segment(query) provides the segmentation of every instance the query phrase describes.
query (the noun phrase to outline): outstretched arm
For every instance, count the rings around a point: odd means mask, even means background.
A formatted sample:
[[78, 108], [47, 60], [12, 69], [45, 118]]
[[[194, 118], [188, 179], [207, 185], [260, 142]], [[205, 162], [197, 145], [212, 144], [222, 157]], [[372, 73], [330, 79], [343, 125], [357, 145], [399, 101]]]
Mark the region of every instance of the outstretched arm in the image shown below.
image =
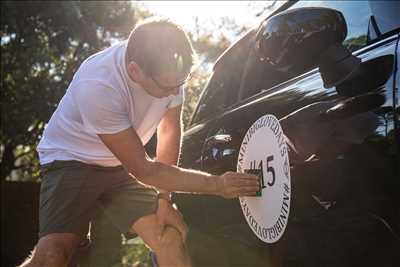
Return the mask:
[[254, 195], [258, 189], [258, 178], [253, 175], [228, 172], [220, 176], [211, 175], [203, 172], [176, 167], [152, 160], [146, 155], [144, 148], [137, 134], [133, 128], [128, 128], [117, 133], [111, 134], [100, 134], [98, 135], [104, 143], [121, 162], [130, 173], [143, 183], [150, 185], [169, 191], [187, 192], [219, 195], [228, 198], [232, 198], [240, 196], [245, 196]]

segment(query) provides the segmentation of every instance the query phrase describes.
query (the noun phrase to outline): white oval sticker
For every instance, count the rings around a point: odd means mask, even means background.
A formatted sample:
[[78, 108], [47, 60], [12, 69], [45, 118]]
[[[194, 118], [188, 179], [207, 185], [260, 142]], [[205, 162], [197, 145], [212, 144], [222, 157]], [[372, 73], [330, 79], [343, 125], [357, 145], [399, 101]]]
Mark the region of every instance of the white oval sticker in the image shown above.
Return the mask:
[[267, 243], [273, 243], [278, 241], [282, 236], [285, 230], [288, 220], [290, 208], [290, 194], [291, 190], [290, 177], [290, 167], [287, 147], [284, 134], [277, 118], [272, 115], [265, 115], [257, 120], [248, 130], [241, 144], [237, 165], [237, 172], [260, 173], [261, 189], [257, 197], [240, 197], [239, 199], [243, 213], [252, 231], [256, 234], [258, 238]]

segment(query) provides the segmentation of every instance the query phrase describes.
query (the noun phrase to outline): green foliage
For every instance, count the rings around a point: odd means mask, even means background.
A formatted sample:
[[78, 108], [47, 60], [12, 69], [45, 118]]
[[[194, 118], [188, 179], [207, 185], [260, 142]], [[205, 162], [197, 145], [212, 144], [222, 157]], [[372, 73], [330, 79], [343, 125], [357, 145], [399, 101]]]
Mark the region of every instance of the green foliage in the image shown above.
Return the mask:
[[140, 241], [133, 244], [127, 244], [123, 246], [123, 251], [122, 266], [137, 267], [150, 267], [152, 266], [150, 257], [149, 250], [139, 238], [138, 238]]
[[182, 115], [182, 119], [184, 127], [184, 129], [187, 129], [189, 125], [191, 117], [196, 107], [197, 102], [204, 87], [211, 73], [203, 67], [198, 67], [193, 73], [192, 77], [188, 83], [185, 88], [185, 98]]
[[351, 51], [355, 51], [361, 48], [366, 45], [367, 41], [367, 36], [365, 35], [361, 35], [359, 36], [350, 38], [344, 41], [343, 44], [346, 47]]
[[150, 14], [135, 8], [129, 2], [85, 1], [81, 2], [71, 1], [50, 1], [43, 2], [37, 1], [23, 2], [2, 2], [1, 15], [1, 61], [2, 91], [0, 140], [1, 144], [1, 179], [5, 179], [14, 170], [18, 170], [17, 176], [21, 180], [38, 178], [38, 163], [35, 148], [39, 141], [45, 125], [64, 93], [75, 71], [83, 60], [88, 56], [110, 45], [112, 38], [126, 38], [137, 21]]

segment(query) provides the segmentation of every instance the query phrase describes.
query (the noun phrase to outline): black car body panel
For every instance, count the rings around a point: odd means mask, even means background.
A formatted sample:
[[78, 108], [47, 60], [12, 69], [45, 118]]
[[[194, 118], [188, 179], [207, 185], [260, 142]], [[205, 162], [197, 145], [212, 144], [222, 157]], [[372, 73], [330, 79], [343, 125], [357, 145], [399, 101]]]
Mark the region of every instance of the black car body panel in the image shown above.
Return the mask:
[[[266, 114], [272, 114], [279, 119], [284, 132], [290, 141], [290, 159], [292, 183], [292, 203], [288, 226], [282, 239], [273, 244], [262, 243], [251, 231], [244, 217], [238, 200], [228, 200], [213, 196], [177, 194], [175, 199], [191, 229], [189, 240], [195, 264], [206, 266], [246, 266], [261, 265], [296, 266], [398, 266], [400, 262], [400, 222], [399, 99], [398, 86], [400, 82], [399, 67], [399, 40], [398, 29], [388, 25], [388, 34], [384, 33], [352, 53], [362, 60], [361, 68], [344, 82], [335, 87], [325, 88], [318, 69], [309, 70], [302, 73], [283, 74], [260, 62], [251, 50], [256, 31], [252, 30], [228, 50], [215, 66], [213, 74], [202, 96], [190, 128], [184, 135], [181, 162], [182, 167], [199, 169], [216, 174], [236, 170], [239, 148], [246, 132], [257, 119]], [[218, 96], [219, 88], [224, 86], [228, 88]]]

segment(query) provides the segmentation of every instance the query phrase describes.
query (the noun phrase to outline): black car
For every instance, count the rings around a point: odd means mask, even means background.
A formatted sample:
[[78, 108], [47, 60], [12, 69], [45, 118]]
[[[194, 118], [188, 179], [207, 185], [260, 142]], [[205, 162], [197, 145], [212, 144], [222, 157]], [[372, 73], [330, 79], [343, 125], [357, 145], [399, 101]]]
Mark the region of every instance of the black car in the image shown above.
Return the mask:
[[[260, 26], [250, 31], [223, 53], [215, 65], [213, 73], [204, 90], [192, 118], [189, 129], [185, 132], [180, 163], [183, 167], [203, 170], [215, 174], [231, 171], [251, 172], [259, 175], [263, 185], [258, 196], [231, 200], [210, 196], [178, 194], [174, 197], [190, 228], [189, 243], [194, 264], [198, 266], [400, 266], [400, 186], [399, 83], [399, 53], [400, 3], [395, 1], [300, 1], [286, 3], [262, 22]], [[271, 196], [273, 190], [278, 190], [282, 197], [264, 204], [261, 199]], [[278, 221], [269, 228], [258, 221], [274, 216]], [[264, 218], [258, 219], [248, 209], [252, 204]], [[274, 207], [280, 214], [271, 214], [263, 209], [263, 205]]]

